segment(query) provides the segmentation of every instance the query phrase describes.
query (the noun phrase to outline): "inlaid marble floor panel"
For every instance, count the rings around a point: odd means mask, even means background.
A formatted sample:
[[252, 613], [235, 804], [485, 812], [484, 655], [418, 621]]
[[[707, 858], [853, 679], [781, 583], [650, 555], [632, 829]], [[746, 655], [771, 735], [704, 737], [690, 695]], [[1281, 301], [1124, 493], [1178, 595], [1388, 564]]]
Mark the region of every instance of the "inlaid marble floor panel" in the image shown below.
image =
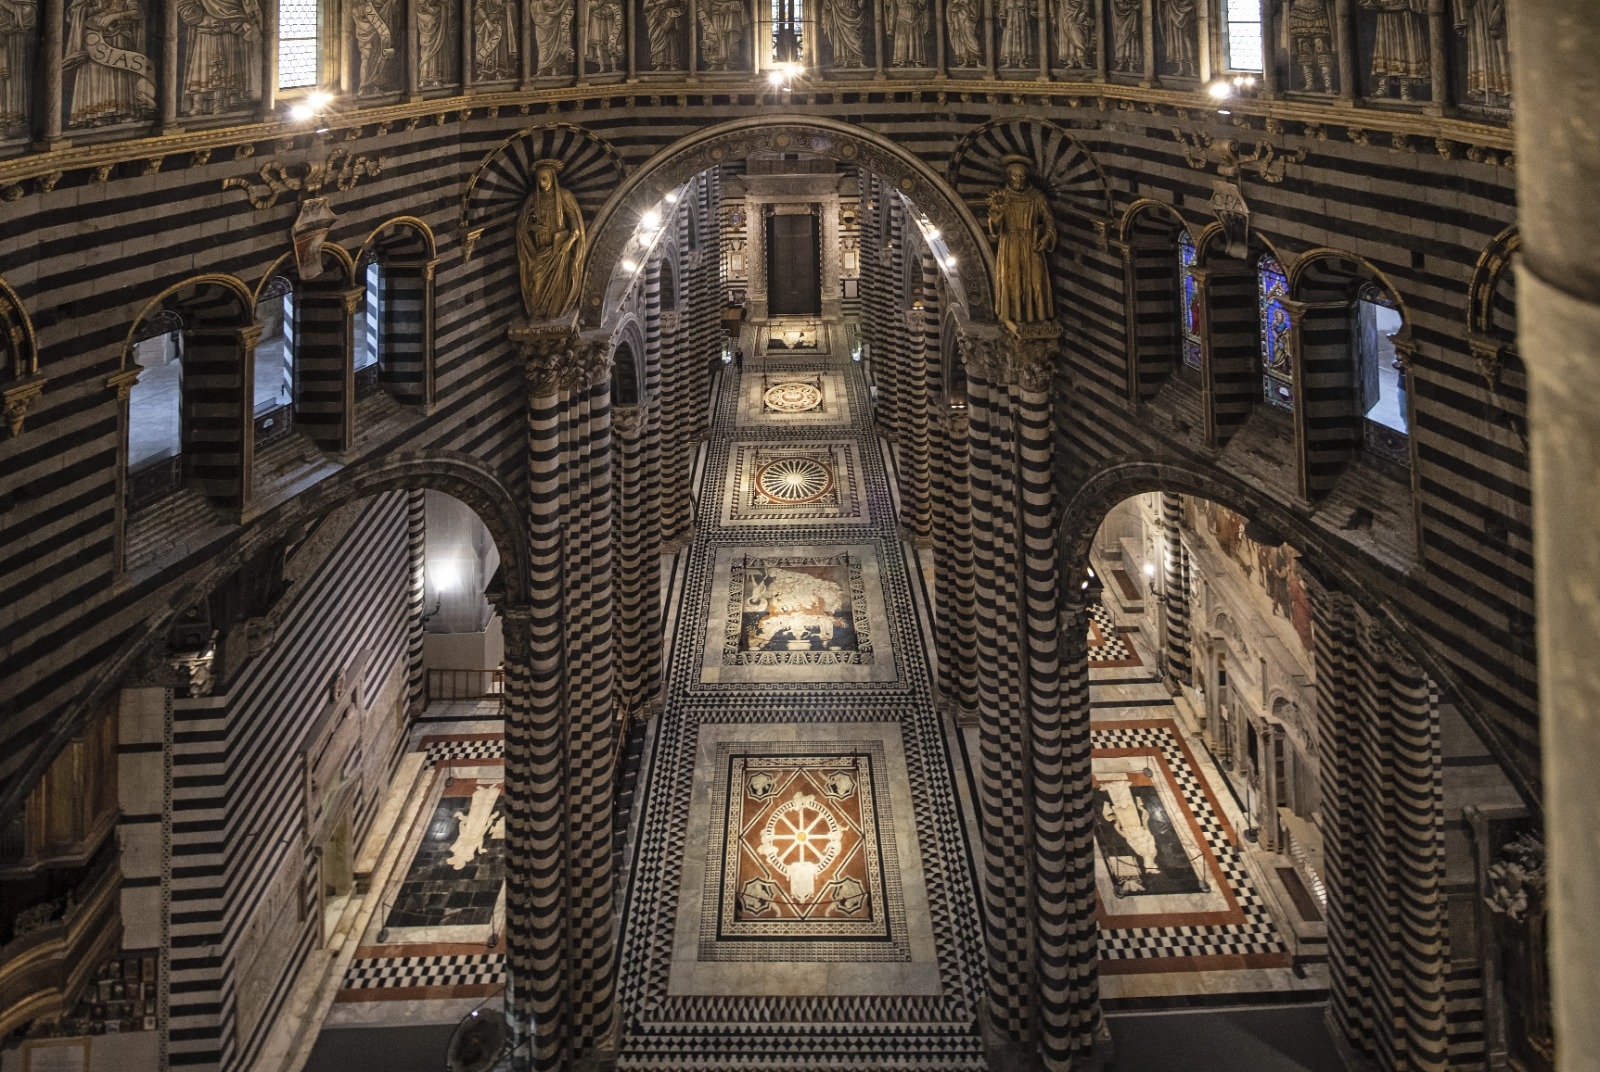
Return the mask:
[[700, 500], [718, 504], [683, 555], [665, 709], [652, 727], [625, 902], [618, 988], [623, 1010], [620, 1067], [751, 1069], [805, 1067], [851, 1069], [981, 1069], [978, 1022], [981, 958], [972, 863], [945, 731], [934, 706], [906, 548], [899, 538], [887, 470], [873, 434], [860, 365], [826, 354], [774, 350], [762, 336], [764, 359], [722, 372]]

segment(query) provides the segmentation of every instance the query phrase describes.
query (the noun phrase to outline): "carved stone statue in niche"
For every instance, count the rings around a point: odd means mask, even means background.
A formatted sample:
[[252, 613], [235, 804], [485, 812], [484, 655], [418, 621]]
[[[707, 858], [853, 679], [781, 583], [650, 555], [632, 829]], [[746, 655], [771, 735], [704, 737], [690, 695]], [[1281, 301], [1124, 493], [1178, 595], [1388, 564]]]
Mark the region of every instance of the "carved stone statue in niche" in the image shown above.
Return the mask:
[[892, 62], [895, 67], [923, 67], [928, 65], [926, 40], [929, 28], [927, 0], [885, 0], [885, 17], [893, 38]]
[[517, 7], [513, 0], [475, 0], [473, 11], [475, 36], [474, 43], [475, 79], [479, 81], [493, 81], [511, 78], [517, 74], [516, 61], [519, 54], [520, 35], [517, 23]]
[[563, 163], [547, 159], [535, 163], [533, 172], [535, 183], [519, 214], [517, 226], [517, 242], [520, 286], [525, 312], [532, 321], [554, 320], [569, 311], [577, 300], [586, 250], [586, 232], [580, 209], [573, 195], [559, 185], [558, 175]]
[[1028, 0], [997, 0], [997, 14], [1001, 27], [998, 66], [1005, 68], [1025, 68], [1031, 66], [1031, 47], [1033, 35], [1030, 16], [1034, 5]]
[[29, 87], [26, 61], [30, 51], [30, 35], [37, 22], [37, 0], [0, 0], [0, 137], [14, 137], [27, 133]]
[[573, 0], [532, 0], [532, 17], [534, 28], [537, 63], [536, 74], [540, 76], [571, 74], [575, 56], [572, 40]]
[[1301, 88], [1309, 92], [1332, 93], [1336, 91], [1335, 68], [1331, 25], [1325, 0], [1289, 0], [1286, 12], [1286, 26], [1292, 58], [1301, 78]]
[[684, 66], [683, 20], [687, 12], [687, 0], [646, 0], [644, 5], [652, 70], [681, 70]]
[[1467, 53], [1467, 98], [1491, 107], [1506, 107], [1510, 105], [1511, 89], [1506, 16], [1506, 0], [1457, 0], [1456, 30], [1466, 35]]
[[395, 54], [392, 30], [393, 0], [356, 0], [351, 9], [351, 13], [358, 54], [358, 94], [385, 92], [392, 88], [391, 79], [392, 60]]
[[177, 13], [184, 32], [185, 56], [181, 87], [181, 109], [184, 115], [212, 115], [235, 110], [256, 96], [260, 85], [263, 25], [261, 10], [256, 0], [179, 0]]
[[75, 0], [68, 9], [63, 69], [71, 84], [68, 90], [68, 125], [80, 127], [115, 123], [152, 116], [157, 108], [154, 95], [155, 65], [141, 50], [145, 18], [136, 0]]
[[419, 83], [422, 88], [431, 88], [443, 85], [449, 80], [447, 45], [450, 39], [450, 24], [449, 9], [444, 0], [415, 0], [416, 28], [419, 56]]
[[1143, 72], [1142, 24], [1142, 0], [1111, 0], [1111, 20], [1113, 49], [1112, 69], [1119, 72]]
[[947, 24], [948, 36], [957, 67], [981, 67], [983, 63], [983, 52], [978, 32], [982, 9], [981, 0], [947, 0]]
[[836, 67], [862, 67], [866, 66], [863, 39], [863, 28], [865, 8], [864, 0], [823, 0], [820, 12], [821, 27], [832, 49], [832, 65]]
[[591, 0], [588, 8], [586, 54], [586, 62], [594, 64], [600, 73], [619, 71], [622, 58], [623, 13], [620, 0]]
[[1198, 72], [1196, 38], [1197, 19], [1196, 12], [1196, 0], [1163, 0], [1160, 10], [1161, 14], [1160, 23], [1165, 62], [1168, 72], [1179, 76], [1196, 77]]
[[709, 70], [732, 70], [739, 64], [742, 52], [741, 43], [745, 35], [748, 19], [745, 0], [706, 0], [699, 7], [702, 36], [701, 54]]
[[1091, 68], [1094, 64], [1093, 52], [1095, 43], [1094, 17], [1088, 0], [1057, 0], [1052, 19], [1055, 32], [1055, 46], [1059, 63], [1068, 68]]
[[1401, 100], [1419, 100], [1418, 88], [1427, 91], [1431, 77], [1428, 30], [1428, 0], [1357, 0], [1362, 8], [1376, 13], [1372, 74], [1375, 81], [1374, 96], [1385, 97], [1396, 87]]
[[1053, 300], [1047, 254], [1056, 247], [1057, 231], [1047, 198], [1030, 180], [1031, 162], [1024, 156], [1007, 156], [1001, 161], [1006, 165], [1007, 185], [989, 194], [987, 223], [990, 234], [998, 241], [995, 259], [995, 310], [1000, 319], [1017, 325], [1053, 320]]

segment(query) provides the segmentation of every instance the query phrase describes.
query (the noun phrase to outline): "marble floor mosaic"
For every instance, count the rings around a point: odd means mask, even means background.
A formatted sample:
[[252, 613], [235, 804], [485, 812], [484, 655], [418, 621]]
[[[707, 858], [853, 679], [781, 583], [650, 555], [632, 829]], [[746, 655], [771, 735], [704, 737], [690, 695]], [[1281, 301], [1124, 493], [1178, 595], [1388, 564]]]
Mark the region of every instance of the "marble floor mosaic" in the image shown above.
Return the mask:
[[932, 702], [927, 661], [883, 457], [875, 445], [860, 365], [828, 357], [780, 359], [762, 337], [765, 359], [723, 372], [704, 467], [702, 500], [721, 504], [682, 560], [665, 708], [652, 727], [631, 848], [617, 987], [624, 1012], [619, 1067], [634, 1069], [884, 1068], [975, 1069], [983, 1066], [977, 1019], [981, 959], [973, 872], [948, 741]]

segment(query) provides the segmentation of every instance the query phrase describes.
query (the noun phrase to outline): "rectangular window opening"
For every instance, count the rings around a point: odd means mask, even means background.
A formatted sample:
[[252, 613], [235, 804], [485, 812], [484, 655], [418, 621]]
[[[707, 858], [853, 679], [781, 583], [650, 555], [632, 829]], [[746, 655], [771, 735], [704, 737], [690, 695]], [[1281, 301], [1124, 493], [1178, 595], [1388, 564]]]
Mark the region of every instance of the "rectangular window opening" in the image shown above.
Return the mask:
[[1262, 30], [1262, 0], [1223, 0], [1227, 68], [1234, 71], [1259, 72], [1263, 71]]
[[319, 81], [318, 0], [279, 0], [279, 70], [278, 87], [279, 91], [315, 86]]

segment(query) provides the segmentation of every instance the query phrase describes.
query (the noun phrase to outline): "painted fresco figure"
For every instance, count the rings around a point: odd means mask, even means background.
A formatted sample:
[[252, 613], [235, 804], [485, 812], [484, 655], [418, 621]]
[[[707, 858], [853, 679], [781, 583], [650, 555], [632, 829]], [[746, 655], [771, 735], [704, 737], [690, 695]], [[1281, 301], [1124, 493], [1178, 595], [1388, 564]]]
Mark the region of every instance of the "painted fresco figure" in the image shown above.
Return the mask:
[[419, 83], [425, 89], [445, 84], [447, 77], [447, 54], [446, 46], [449, 35], [449, 14], [444, 0], [416, 0], [416, 25], [419, 55]]
[[1091, 68], [1094, 64], [1093, 50], [1095, 41], [1094, 18], [1088, 0], [1059, 0], [1053, 20], [1057, 58], [1062, 65], [1069, 68]]
[[586, 62], [593, 63], [600, 73], [617, 72], [622, 56], [621, 39], [623, 28], [623, 13], [619, 0], [591, 0], [588, 10], [587, 23]]
[[532, 12], [537, 60], [537, 76], [571, 74], [574, 57], [572, 38], [573, 0], [532, 0]]
[[384, 92], [388, 87], [387, 73], [395, 53], [391, 26], [392, 4], [373, 0], [356, 0], [351, 11], [359, 58], [358, 94]]
[[558, 179], [561, 161], [541, 160], [534, 165], [534, 187], [520, 211], [516, 230], [520, 287], [525, 311], [531, 320], [540, 321], [554, 319], [568, 312], [576, 301], [586, 252], [586, 232], [580, 209], [573, 195], [560, 186]]
[[832, 65], [836, 67], [866, 67], [863, 39], [863, 28], [865, 13], [864, 0], [823, 0], [820, 15], [822, 29], [830, 44], [832, 51]]
[[1030, 16], [1034, 7], [1028, 0], [999, 0], [998, 15], [1001, 21], [1001, 36], [999, 54], [999, 66], [1006, 68], [1022, 68], [1030, 66], [1032, 36]]
[[731, 70], [739, 60], [742, 51], [741, 44], [748, 22], [745, 0], [704, 0], [699, 9], [702, 32], [703, 54], [708, 70]]
[[514, 62], [519, 53], [519, 34], [516, 16], [516, 5], [510, 0], [475, 0], [474, 13], [475, 38], [474, 43], [475, 79], [481, 81], [494, 81], [513, 77], [516, 73]]
[[1467, 53], [1467, 95], [1490, 107], [1504, 107], [1510, 105], [1511, 89], [1506, 16], [1506, 0], [1459, 0], [1456, 30], [1466, 35]]
[[1047, 198], [1029, 179], [1030, 163], [1025, 157], [1013, 156], [1004, 158], [1008, 183], [988, 196], [988, 230], [998, 240], [995, 261], [995, 306], [1000, 320], [1020, 324], [1053, 320], [1053, 300], [1047, 254], [1056, 247], [1057, 231]]
[[926, 0], [885, 0], [885, 17], [891, 29], [893, 40], [892, 62], [895, 67], [921, 67], [927, 65], [926, 48], [926, 38], [928, 31], [928, 14]]
[[1143, 71], [1142, 18], [1142, 0], [1112, 0], [1111, 7], [1113, 54], [1112, 68], [1116, 71], [1137, 73]]
[[982, 10], [980, 0], [949, 0], [946, 11], [947, 32], [956, 67], [979, 67], [983, 65], [983, 52], [978, 33], [978, 28]]
[[1197, 75], [1198, 69], [1196, 50], [1196, 0], [1164, 0], [1161, 9], [1161, 23], [1164, 57], [1170, 73], [1192, 77]]
[[1427, 20], [1429, 0], [1357, 0], [1362, 8], [1376, 13], [1372, 66], [1372, 74], [1375, 80], [1374, 96], [1389, 97], [1392, 87], [1398, 87], [1400, 100], [1418, 100], [1417, 87], [1426, 87], [1431, 77]]
[[256, 96], [261, 79], [262, 12], [256, 0], [179, 0], [177, 13], [185, 34], [186, 54], [182, 84], [182, 112], [187, 115], [212, 115], [233, 110]]
[[28, 87], [26, 61], [29, 50], [30, 34], [37, 22], [37, 0], [0, 0], [0, 137], [11, 137], [26, 134], [28, 122]]
[[154, 91], [155, 68], [149, 58], [139, 50], [145, 18], [135, 0], [76, 0], [68, 10], [63, 69], [72, 77], [69, 93], [69, 125], [79, 127], [121, 122], [154, 114], [156, 106]]
[[1286, 16], [1286, 26], [1293, 61], [1300, 73], [1304, 90], [1311, 92], [1335, 93], [1334, 56], [1332, 45], [1332, 31], [1325, 0], [1289, 0]]
[[687, 12], [686, 0], [645, 0], [645, 12], [652, 70], [682, 70], [684, 63], [682, 20]]

